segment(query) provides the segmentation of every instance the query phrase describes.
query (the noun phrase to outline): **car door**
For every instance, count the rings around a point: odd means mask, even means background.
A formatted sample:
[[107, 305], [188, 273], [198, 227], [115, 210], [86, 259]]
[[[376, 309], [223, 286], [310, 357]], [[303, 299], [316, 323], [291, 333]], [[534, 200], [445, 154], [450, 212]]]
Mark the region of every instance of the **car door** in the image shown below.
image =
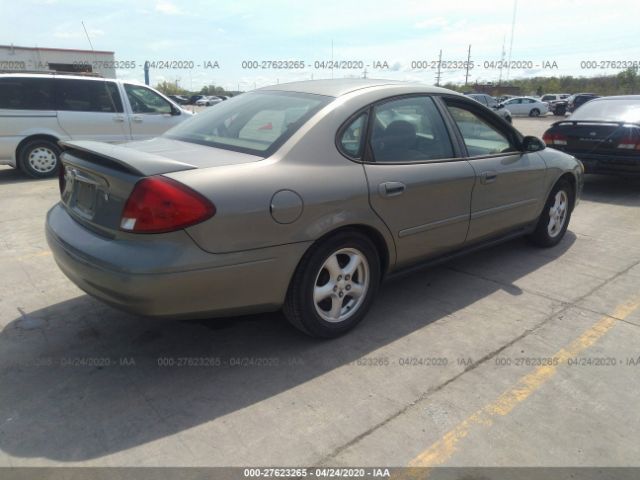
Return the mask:
[[[389, 228], [396, 242], [397, 262], [399, 266], [424, 258], [431, 257], [464, 244], [469, 223], [471, 193], [475, 178], [474, 170], [467, 161], [456, 157], [459, 153], [458, 146], [452, 143], [439, 108], [429, 95], [396, 98], [377, 103], [365, 115], [368, 119], [368, 134], [363, 164], [369, 187], [370, 203], [373, 209]], [[343, 135], [344, 150], [353, 147]], [[363, 122], [360, 116], [356, 121]]]
[[90, 79], [74, 79], [56, 78], [54, 81], [58, 122], [61, 128], [74, 140], [91, 140], [107, 142], [123, 142], [131, 139], [128, 120], [124, 112], [121, 96], [117, 85], [114, 81]]
[[457, 127], [457, 132], [466, 150], [466, 157], [475, 172], [476, 178], [472, 194], [470, 223], [467, 242], [471, 243], [504, 233], [534, 221], [539, 214], [544, 201], [546, 165], [541, 156], [535, 152], [524, 152], [520, 150], [520, 135], [506, 124], [497, 121], [470, 102], [454, 97], [446, 97], [444, 100], [452, 121]]
[[510, 111], [512, 115], [520, 115], [525, 114], [525, 107], [522, 103], [522, 99], [519, 98], [509, 100], [505, 103], [505, 107]]
[[152, 138], [158, 136], [179, 123], [184, 119], [182, 112], [176, 108], [167, 100], [151, 89], [145, 86], [125, 83], [124, 88], [130, 109], [129, 115], [130, 117], [131, 133], [134, 140]]

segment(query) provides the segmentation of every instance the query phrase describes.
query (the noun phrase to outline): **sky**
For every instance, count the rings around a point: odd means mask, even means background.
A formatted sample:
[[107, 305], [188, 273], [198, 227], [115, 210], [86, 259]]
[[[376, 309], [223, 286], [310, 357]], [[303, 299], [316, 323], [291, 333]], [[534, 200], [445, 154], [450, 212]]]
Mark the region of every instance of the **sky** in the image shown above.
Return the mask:
[[[0, 44], [9, 45], [88, 49], [89, 44], [82, 26], [84, 21], [94, 49], [114, 51], [117, 62], [136, 61], [136, 69], [118, 69], [117, 78], [144, 80], [143, 65], [145, 61], [180, 62], [187, 68], [151, 69], [151, 85], [165, 80], [177, 83], [186, 90], [199, 90], [203, 85], [214, 84], [230, 90], [247, 90], [276, 83], [299, 80], [366, 75], [370, 78], [389, 78], [436, 84], [436, 67], [440, 49], [447, 68], [441, 69], [441, 83], [465, 81], [465, 71], [460, 63], [466, 61], [470, 44], [473, 67], [469, 73], [469, 83], [486, 82], [542, 75], [575, 75], [613, 74], [620, 71], [614, 68], [584, 68], [583, 62], [631, 61], [640, 62], [640, 2], [636, 0], [619, 0], [612, 9], [609, 1], [507, 0], [481, 3], [476, 1], [352, 0], [325, 0], [312, 2], [276, 0], [251, 1], [149, 0], [0, 0]], [[304, 61], [304, 68], [290, 70], [262, 68], [264, 61]], [[352, 63], [353, 69], [329, 69], [330, 60]], [[512, 69], [499, 69], [499, 61], [510, 57], [514, 64]], [[258, 68], [242, 68], [246, 61], [258, 63]]]

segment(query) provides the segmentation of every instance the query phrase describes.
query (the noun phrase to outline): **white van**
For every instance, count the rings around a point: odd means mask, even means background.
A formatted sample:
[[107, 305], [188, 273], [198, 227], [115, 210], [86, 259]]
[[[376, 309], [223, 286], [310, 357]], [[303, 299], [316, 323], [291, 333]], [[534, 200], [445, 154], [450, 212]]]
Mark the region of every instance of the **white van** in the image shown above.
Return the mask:
[[45, 74], [0, 74], [0, 164], [7, 164], [20, 169], [30, 176], [40, 178], [55, 175], [58, 169], [60, 149], [57, 142], [61, 140], [91, 140], [107, 142], [122, 142], [151, 138], [159, 135], [192, 115], [162, 94], [147, 86], [125, 81], [78, 75]]

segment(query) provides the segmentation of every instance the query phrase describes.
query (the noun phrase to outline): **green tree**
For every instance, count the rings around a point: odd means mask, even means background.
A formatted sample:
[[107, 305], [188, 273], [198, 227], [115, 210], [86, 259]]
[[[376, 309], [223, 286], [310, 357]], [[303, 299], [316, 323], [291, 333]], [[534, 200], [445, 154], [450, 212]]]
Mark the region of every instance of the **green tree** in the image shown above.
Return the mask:
[[206, 86], [203, 86], [199, 93], [202, 95], [227, 95], [227, 94], [226, 90], [222, 87], [211, 84]]
[[621, 93], [625, 93], [632, 94], [638, 92], [639, 80], [638, 72], [636, 68], [631, 67], [619, 73], [617, 76], [621, 90], [620, 94]]
[[161, 92], [166, 95], [182, 95], [188, 92], [174, 83], [172, 82], [164, 81], [159, 83], [155, 87], [155, 89]]

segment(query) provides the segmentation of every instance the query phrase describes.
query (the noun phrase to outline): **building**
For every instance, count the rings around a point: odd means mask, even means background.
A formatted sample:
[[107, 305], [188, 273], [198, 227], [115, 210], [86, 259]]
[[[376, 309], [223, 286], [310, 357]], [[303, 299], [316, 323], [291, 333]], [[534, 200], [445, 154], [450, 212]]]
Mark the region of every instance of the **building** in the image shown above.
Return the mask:
[[0, 72], [41, 71], [74, 72], [85, 72], [95, 73], [106, 78], [116, 78], [114, 51], [101, 51], [66, 49], [34, 47], [26, 47], [10, 45], [0, 45]]

